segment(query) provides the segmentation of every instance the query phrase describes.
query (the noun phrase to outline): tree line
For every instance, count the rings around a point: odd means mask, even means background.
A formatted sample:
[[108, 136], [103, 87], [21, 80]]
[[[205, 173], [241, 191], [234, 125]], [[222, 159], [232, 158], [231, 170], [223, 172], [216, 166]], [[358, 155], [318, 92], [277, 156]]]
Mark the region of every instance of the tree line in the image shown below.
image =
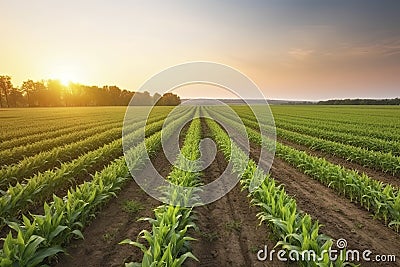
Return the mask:
[[395, 98], [391, 99], [338, 99], [332, 100], [320, 101], [316, 104], [327, 105], [400, 105], [400, 98]]
[[128, 105], [134, 95], [132, 104], [141, 106], [148, 105], [154, 105], [175, 106], [181, 103], [180, 97], [175, 94], [167, 93], [161, 96], [157, 93], [151, 96], [149, 92], [134, 92], [121, 89], [116, 86], [89, 86], [76, 83], [71, 83], [67, 86], [63, 85], [59, 80], [53, 80], [53, 79], [37, 81], [30, 80], [24, 81], [20, 87], [16, 87], [12, 84], [11, 77], [6, 75], [0, 75], [0, 108], [13, 107], [54, 107], [93, 106], [124, 106]]

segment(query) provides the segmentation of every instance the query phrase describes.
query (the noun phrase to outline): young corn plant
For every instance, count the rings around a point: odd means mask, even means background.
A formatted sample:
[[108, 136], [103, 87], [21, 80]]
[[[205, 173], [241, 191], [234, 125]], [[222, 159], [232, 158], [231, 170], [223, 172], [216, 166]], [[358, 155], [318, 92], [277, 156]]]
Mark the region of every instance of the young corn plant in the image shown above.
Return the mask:
[[[155, 219], [147, 218], [142, 219], [150, 222], [152, 226], [151, 232], [144, 230], [139, 234], [139, 237], [145, 239], [149, 245], [148, 249], [143, 244], [129, 240], [124, 240], [119, 244], [128, 244], [136, 246], [140, 248], [144, 254], [141, 264], [137, 263], [135, 264], [142, 266], [181, 266], [188, 257], [197, 260], [195, 256], [189, 251], [189, 243], [187, 242], [194, 240], [194, 239], [186, 235], [189, 228], [194, 228], [195, 226], [191, 217], [191, 209], [186, 208], [182, 208], [178, 206], [164, 205], [155, 209]], [[135, 266], [133, 262], [125, 266]]]
[[[174, 188], [171, 190], [166, 189], [166, 196], [172, 204], [167, 205], [163, 205], [155, 209], [155, 218], [141, 218], [152, 225], [152, 231], [143, 230], [139, 235], [136, 242], [129, 239], [124, 240], [119, 244], [129, 244], [137, 247], [141, 249], [143, 253], [143, 257], [141, 263], [135, 262], [127, 263], [126, 266], [181, 266], [187, 258], [198, 259], [190, 252], [189, 241], [195, 240], [187, 235], [188, 229], [197, 227], [193, 221], [193, 210], [184, 206], [195, 194], [196, 190], [190, 190], [186, 195]], [[196, 161], [200, 156], [199, 145], [201, 137], [201, 128], [200, 119], [196, 118], [199, 112], [198, 110], [186, 134], [184, 144], [181, 150], [182, 154], [178, 156], [171, 172], [167, 178], [171, 183], [186, 187], [193, 187], [199, 184], [199, 179], [200, 173]], [[148, 247], [139, 242], [139, 239], [144, 239], [148, 243]]]
[[[341, 166], [329, 162], [323, 158], [314, 157], [306, 153], [280, 143], [276, 143], [276, 156], [280, 157], [290, 164], [298, 168], [306, 174], [347, 197], [352, 201], [358, 202], [368, 210], [372, 212], [376, 218], [382, 219], [386, 225], [398, 231], [400, 227], [396, 227], [397, 223], [400, 219], [400, 206], [397, 199], [399, 198], [400, 190], [389, 184], [385, 184], [379, 181], [372, 179], [363, 173], [361, 175], [356, 171], [347, 169]], [[270, 141], [267, 137], [262, 135], [254, 130], [255, 126], [252, 123], [244, 121], [247, 126], [246, 131], [251, 141], [259, 145], [264, 145]], [[237, 123], [227, 117], [224, 117], [226, 121], [234, 126]]]
[[303, 251], [314, 250], [316, 257], [308, 261], [303, 261], [299, 264], [306, 266], [342, 266], [345, 264], [341, 259], [335, 262], [331, 262], [328, 256], [322, 252], [331, 248], [332, 244], [332, 239], [324, 235], [319, 233], [320, 225], [317, 221], [312, 221], [309, 215], [301, 213], [297, 208], [296, 201], [287, 194], [282, 186], [277, 186], [275, 180], [258, 168], [256, 164], [253, 160], [249, 160], [245, 152], [238, 148], [236, 144], [232, 143], [229, 137], [217, 123], [207, 118], [206, 122], [212, 133], [214, 139], [227, 159], [230, 151], [230, 160], [233, 165], [233, 170], [240, 173], [241, 177], [241, 183], [244, 189], [249, 189], [252, 181], [254, 179], [263, 181], [261, 185], [248, 194], [251, 199], [251, 203], [259, 207], [261, 211], [259, 212], [258, 216], [260, 223], [264, 222], [268, 224], [275, 233], [279, 241], [277, 245], [285, 249], [298, 251], [300, 255]]
[[[13, 186], [9, 187], [7, 191], [2, 193], [0, 200], [0, 218], [7, 219], [18, 215], [18, 212], [22, 212], [29, 208], [32, 203], [39, 203], [49, 198], [54, 191], [59, 188], [73, 182], [75, 177], [84, 173], [89, 169], [97, 164], [106, 163], [110, 160], [120, 156], [122, 152], [121, 148], [122, 144], [122, 140], [118, 139], [93, 151], [91, 151], [70, 162], [63, 163], [59, 169], [39, 173], [32, 177], [25, 183], [17, 183]], [[128, 134], [124, 137], [127, 142], [126, 146], [135, 147], [140, 140], [142, 129], [137, 129], [138, 123], [128, 128]], [[163, 125], [163, 119], [156, 121], [146, 126], [145, 134], [148, 136], [160, 131]], [[142, 121], [140, 124], [144, 124]]]
[[[9, 222], [10, 228], [17, 233], [15, 238], [11, 231], [4, 240], [3, 248], [0, 251], [0, 266], [36, 266], [41, 264], [48, 259], [63, 251], [62, 247], [66, 245], [72, 238], [83, 238], [81, 230], [94, 216], [99, 207], [110, 198], [114, 197], [126, 180], [129, 179], [129, 170], [124, 158], [122, 157], [113, 162], [102, 171], [95, 174], [92, 181], [83, 183], [74, 189], [70, 189], [64, 198], [59, 198], [54, 195], [54, 201], [50, 204], [44, 203], [44, 215], [31, 215], [31, 219], [23, 215], [22, 223]], [[146, 139], [127, 153], [132, 156], [131, 163], [139, 169], [143, 166], [146, 150], [152, 156], [161, 146], [161, 133], [157, 132]], [[179, 123], [183, 122], [190, 115], [190, 111], [188, 115], [184, 116], [172, 124], [164, 128], [164, 133], [167, 137], [172, 135]]]

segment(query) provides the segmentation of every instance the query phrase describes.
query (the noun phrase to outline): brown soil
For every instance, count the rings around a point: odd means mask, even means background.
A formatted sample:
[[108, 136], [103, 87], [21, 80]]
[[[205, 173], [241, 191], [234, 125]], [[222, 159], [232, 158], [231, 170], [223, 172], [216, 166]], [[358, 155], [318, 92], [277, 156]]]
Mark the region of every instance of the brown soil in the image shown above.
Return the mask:
[[[284, 184], [285, 189], [288, 194], [294, 197], [300, 210], [307, 213], [324, 225], [321, 231], [336, 240], [342, 238], [347, 239], [348, 249], [357, 249], [361, 251], [368, 249], [372, 251], [374, 255], [380, 254], [385, 255], [389, 254], [400, 255], [400, 235], [387, 227], [380, 221], [373, 219], [371, 213], [367, 211], [359, 205], [351, 202], [343, 196], [339, 196], [337, 193], [309, 177], [283, 161], [279, 158], [275, 158], [271, 171], [272, 177], [280, 183]], [[388, 263], [385, 265], [383, 263], [361, 262], [363, 266], [400, 266], [400, 263]], [[257, 146], [252, 145], [254, 150]]]
[[312, 150], [306, 146], [297, 144], [281, 138], [277, 138], [277, 141], [288, 146], [290, 146], [299, 150], [304, 151], [313, 156], [321, 157], [326, 159], [326, 160], [335, 164], [340, 165], [344, 167], [349, 169], [356, 170], [361, 173], [364, 173], [373, 179], [381, 181], [384, 183], [390, 184], [394, 186], [400, 187], [400, 176], [394, 176], [388, 173], [384, 173], [380, 171], [369, 168], [356, 163], [350, 162], [344, 159], [330, 154], [325, 152]]
[[[196, 223], [200, 230], [191, 235], [198, 240], [191, 243], [193, 249], [193, 253], [200, 261], [188, 260], [184, 266], [285, 266], [282, 262], [276, 261], [268, 261], [262, 262], [257, 259], [256, 253], [266, 245], [271, 249], [275, 246], [270, 230], [263, 223], [260, 227], [256, 215], [258, 210], [249, 204], [245, 191], [241, 191], [240, 182], [229, 193], [220, 199], [210, 204], [195, 209], [197, 217]], [[227, 167], [227, 163], [221, 152], [218, 152], [214, 161], [204, 171], [203, 182], [208, 183], [218, 178], [224, 171]], [[202, 120], [203, 137], [209, 137], [207, 134], [207, 126]]]
[[[318, 219], [323, 226], [319, 231], [331, 237], [336, 241], [341, 238], [346, 239], [348, 245], [347, 249], [363, 251], [368, 249], [374, 253], [369, 256], [372, 258], [376, 255], [396, 255], [397, 259], [400, 254], [400, 234], [385, 226], [381, 221], [374, 219], [370, 212], [366, 210], [358, 204], [350, 202], [347, 198], [339, 195], [333, 190], [323, 185], [290, 165], [277, 157], [275, 157], [270, 171], [272, 176], [278, 183], [283, 184], [287, 193], [295, 198], [300, 211], [310, 214], [314, 219]], [[250, 143], [250, 157], [255, 161], [259, 160], [260, 148], [257, 144]], [[398, 258], [396, 263], [378, 263], [361, 261], [362, 266], [400, 266]], [[268, 160], [262, 158], [258, 164], [265, 169], [267, 168]], [[243, 146], [239, 142], [238, 146]]]
[[[256, 216], [257, 208], [250, 206], [245, 192], [241, 192], [239, 183], [234, 189], [222, 198], [215, 202], [195, 209], [199, 230], [189, 234], [198, 240], [191, 242], [193, 253], [200, 261], [187, 260], [185, 266], [285, 266], [284, 262], [274, 261], [259, 262], [255, 253], [267, 244], [269, 251], [275, 245], [274, 238], [265, 224], [259, 226]], [[273, 177], [280, 183], [284, 184], [286, 192], [296, 198], [299, 209], [310, 214], [314, 218], [319, 220], [324, 226], [320, 231], [336, 239], [343, 238], [347, 240], [348, 248], [362, 250], [368, 249], [372, 251], [372, 255], [383, 254], [389, 254], [400, 255], [400, 235], [382, 224], [382, 222], [373, 219], [370, 213], [364, 209], [292, 167], [280, 159], [275, 158], [271, 171]], [[135, 221], [140, 217], [154, 217], [153, 209], [160, 204], [141, 190], [135, 182], [130, 180], [119, 193], [118, 198], [110, 200], [90, 226], [86, 227], [84, 232], [85, 240], [73, 241], [68, 250], [69, 255], [62, 255], [57, 266], [122, 266], [124, 262], [140, 261], [142, 257], [140, 249], [127, 245], [117, 245], [122, 239], [129, 238], [135, 240], [140, 231], [144, 229], [150, 230], [150, 224], [146, 222]], [[203, 178], [205, 183], [209, 183], [218, 177], [227, 167], [227, 163], [219, 151], [215, 160], [204, 172]], [[159, 153], [152, 161], [159, 173], [164, 176], [168, 175], [171, 167], [163, 153]], [[133, 214], [122, 211], [123, 204], [126, 200], [133, 200], [143, 205], [144, 209]], [[257, 159], [260, 152], [259, 147], [251, 144], [250, 152], [252, 159]], [[363, 266], [400, 266], [393, 263], [384, 265], [375, 263], [362, 262]], [[150, 166], [144, 169], [139, 175], [151, 175]], [[203, 135], [208, 136], [206, 126], [202, 121]], [[261, 164], [266, 161], [261, 158]]]
[[[146, 194], [136, 183], [132, 178], [124, 185], [117, 198], [111, 200], [103, 209], [92, 223], [84, 229], [84, 233], [85, 239], [72, 242], [67, 250], [68, 255], [61, 256], [59, 262], [56, 266], [123, 266], [123, 262], [140, 261], [142, 257], [141, 251], [133, 246], [125, 245], [119, 245], [118, 243], [127, 238], [135, 240], [141, 230], [145, 229], [150, 230], [150, 223], [143, 221], [137, 221], [138, 218], [145, 217], [154, 217], [153, 209], [161, 203]], [[170, 170], [170, 164], [166, 158], [158, 155], [153, 161], [153, 163], [159, 173], [166, 177]], [[130, 213], [123, 210], [124, 202], [132, 200], [144, 207], [136, 213]], [[144, 176], [152, 173], [149, 165], [139, 174]]]
[[[118, 243], [127, 238], [135, 241], [139, 233], [144, 229], [150, 231], [151, 225], [145, 221], [138, 221], [137, 218], [149, 217], [154, 218], [154, 209], [162, 203], [151, 197], [139, 187], [133, 179], [129, 179], [115, 199], [108, 202], [91, 224], [85, 228], [83, 234], [86, 239], [73, 241], [67, 249], [67, 254], [61, 256], [56, 265], [60, 267], [73, 266], [124, 266], [124, 262], [140, 262], [143, 256], [143, 254], [139, 248], [128, 245], [119, 245]], [[171, 164], [165, 156], [164, 152], [161, 151], [151, 159], [152, 164], [147, 164], [144, 170], [137, 174], [141, 177], [150, 177], [154, 174], [152, 166], [153, 165], [159, 174], [165, 178], [171, 172]], [[135, 201], [143, 208], [135, 213], [126, 212], [123, 208], [126, 201]], [[188, 124], [181, 131], [182, 136], [188, 130]], [[179, 141], [181, 147], [183, 140], [181, 137]], [[178, 150], [171, 152], [177, 154]]]
[[[40, 197], [36, 201], [31, 203], [27, 203], [23, 210], [23, 214], [29, 217], [29, 214], [44, 214], [44, 208], [43, 206], [45, 202], [50, 203], [53, 199], [53, 195], [61, 197], [67, 195], [68, 190], [78, 185], [88, 181], [92, 180], [92, 175], [97, 171], [104, 169], [112, 160], [121, 156], [123, 151], [121, 150], [105, 157], [100, 160], [89, 167], [84, 171], [81, 172], [72, 179], [71, 179], [56, 189], [54, 189], [54, 192], [48, 192]], [[11, 229], [6, 225], [0, 225], [0, 237], [4, 237], [8, 234]], [[20, 213], [13, 217], [17, 221], [22, 221], [22, 214]], [[0, 245], [1, 247], [4, 241], [0, 240]]]

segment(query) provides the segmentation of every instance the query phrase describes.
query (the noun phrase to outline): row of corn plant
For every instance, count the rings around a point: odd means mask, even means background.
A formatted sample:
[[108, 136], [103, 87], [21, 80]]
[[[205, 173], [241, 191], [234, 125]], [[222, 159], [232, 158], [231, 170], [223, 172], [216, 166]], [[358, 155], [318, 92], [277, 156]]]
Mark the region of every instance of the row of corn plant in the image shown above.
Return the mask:
[[60, 147], [56, 147], [49, 151], [40, 152], [34, 156], [28, 157], [25, 158], [16, 164], [4, 167], [0, 169], [0, 189], [4, 190], [8, 187], [16, 184], [16, 182], [21, 182], [26, 179], [28, 179], [35, 174], [41, 172], [60, 166], [61, 163], [70, 161], [90, 151], [97, 149], [105, 144], [113, 141], [121, 136], [121, 128], [117, 127], [92, 136], [80, 141]]
[[[48, 198], [56, 190], [64, 186], [74, 182], [77, 176], [87, 175], [87, 173], [99, 166], [106, 164], [113, 159], [122, 155], [122, 140], [120, 138], [95, 150], [89, 152], [70, 162], [64, 163], [57, 170], [49, 170], [35, 175], [22, 184], [18, 182], [13, 186], [9, 187], [6, 192], [0, 191], [2, 195], [0, 198], [0, 218], [5, 219], [17, 215], [22, 212], [27, 210], [32, 204], [38, 204]], [[129, 146], [133, 146], [141, 140], [143, 129], [137, 129], [124, 137]], [[150, 135], [162, 129], [163, 123], [163, 119], [146, 125], [146, 135]], [[176, 118], [182, 115], [176, 114]]]
[[[30, 110], [12, 110], [12, 118], [2, 116], [2, 126], [0, 130], [0, 142], [6, 142], [42, 133], [43, 134], [73, 127], [77, 125], [85, 125], [93, 122], [108, 121], [111, 123], [124, 120], [124, 107], [81, 108], [78, 108], [71, 109], [65, 108], [54, 110], [40, 109]], [[137, 114], [145, 114], [146, 110], [138, 106]], [[157, 107], [155, 110], [159, 111], [166, 110], [162, 107], [161, 109]]]
[[[400, 135], [397, 131], [393, 131], [393, 128], [389, 129], [383, 129], [381, 125], [374, 127], [367, 126], [364, 122], [361, 126], [359, 125], [355, 125], [342, 122], [335, 122], [332, 118], [326, 119], [326, 117], [316, 118], [314, 119], [308, 116], [300, 117], [296, 115], [282, 114], [274, 111], [275, 119], [277, 124], [282, 121], [283, 122], [295, 125], [306, 125], [312, 128], [336, 132], [339, 133], [345, 133], [349, 134], [353, 136], [367, 137], [381, 139], [388, 141], [395, 141], [400, 140]], [[238, 112], [238, 114], [246, 114], [250, 115], [249, 108], [241, 106], [235, 107], [234, 106], [234, 110]], [[250, 119], [254, 120], [254, 115]]]
[[121, 127], [121, 122], [115, 122], [112, 124], [108, 124], [71, 133], [58, 137], [40, 141], [34, 143], [0, 151], [0, 166], [4, 165], [8, 165], [17, 162], [25, 157], [32, 156], [43, 151], [46, 151], [56, 147], [75, 142], [112, 128]]
[[[391, 153], [385, 153], [377, 151], [373, 151], [363, 148], [331, 141], [286, 130], [280, 128], [276, 128], [276, 133], [278, 137], [282, 138], [295, 143], [306, 146], [312, 150], [316, 150], [326, 152], [331, 154], [359, 164], [363, 166], [390, 173], [393, 175], [400, 175], [400, 157], [396, 156]], [[252, 120], [244, 118], [244, 114], [239, 114], [245, 124], [255, 128], [261, 127], [267, 131], [271, 131], [271, 125], [260, 125]]]
[[[63, 135], [59, 135], [52, 138], [44, 139], [31, 143], [6, 149], [0, 152], [0, 165], [7, 165], [2, 168], [6, 168], [8, 164], [9, 165], [15, 163], [28, 157], [35, 156], [39, 153], [51, 151], [53, 149], [70, 144], [81, 141], [96, 134], [113, 129], [121, 129], [122, 123], [117, 121], [113, 121], [107, 122], [108, 121], [100, 123], [99, 125], [92, 124], [80, 126], [81, 128], [77, 128], [73, 131], [67, 133]], [[137, 123], [131, 122], [139, 126], [144, 122], [139, 116]], [[159, 115], [155, 116], [156, 112], [153, 117], [157, 117], [165, 117], [165, 113], [158, 111]], [[10, 142], [15, 143], [11, 139]]]
[[238, 145], [231, 141], [228, 134], [213, 120], [207, 118], [206, 122], [218, 147], [223, 153], [226, 159], [232, 163], [234, 172], [241, 176], [240, 182], [243, 189], [249, 189], [253, 180], [262, 181], [261, 185], [249, 193], [248, 197], [251, 199], [251, 203], [259, 207], [260, 211], [257, 215], [261, 223], [266, 223], [274, 232], [278, 241], [276, 246], [280, 246], [284, 249], [292, 251], [297, 251], [299, 256], [305, 253], [310, 253], [310, 258], [299, 258], [299, 263], [303, 266], [342, 266], [345, 264], [341, 256], [336, 262], [332, 262], [326, 252], [330, 249], [333, 243], [332, 239], [319, 232], [321, 225], [307, 214], [302, 213], [297, 207], [295, 200], [286, 193], [283, 186], [276, 183], [275, 180], [261, 170], [253, 160], [248, 158], [246, 154]]
[[[356, 111], [355, 113], [348, 110], [347, 111], [342, 107], [340, 110], [336, 108], [329, 111], [325, 108], [321, 109], [311, 107], [306, 110], [308, 111], [296, 109], [298, 110], [295, 114], [288, 112], [290, 110], [286, 110], [283, 112], [276, 111], [276, 117], [288, 117], [296, 119], [299, 118], [305, 118], [311, 120], [326, 120], [330, 122], [346, 125], [360, 127], [364, 126], [369, 128], [372, 130], [377, 130], [380, 128], [384, 130], [391, 130], [399, 127], [398, 122], [398, 116], [394, 111], [389, 111], [389, 114], [382, 111], [374, 112], [374, 110], [370, 110], [364, 109], [361, 114], [359, 113], [360, 109], [359, 108], [357, 112], [355, 108], [351, 111]], [[340, 112], [340, 116], [337, 116], [339, 112]], [[315, 112], [317, 110], [320, 112]], [[370, 112], [369, 114], [366, 112]]]
[[336, 123], [329, 120], [322, 120], [315, 121], [305, 118], [285, 118], [277, 117], [277, 122], [281, 121], [292, 124], [303, 124], [313, 128], [347, 134], [358, 137], [366, 137], [384, 140], [390, 142], [400, 140], [400, 136], [397, 132], [392, 129], [382, 129], [382, 127], [372, 128], [365, 125], [360, 126], [358, 125], [345, 124], [341, 123]]
[[[400, 192], [398, 188], [392, 186], [373, 179], [364, 174], [360, 174], [356, 171], [347, 169], [343, 167], [329, 162], [323, 158], [315, 157], [308, 154], [277, 142], [276, 145], [276, 155], [297, 168], [306, 174], [347, 197], [350, 201], [359, 203], [369, 211], [373, 213], [376, 218], [383, 219], [384, 223], [398, 232], [400, 227]], [[267, 137], [262, 135], [254, 129], [247, 127], [246, 132], [251, 141], [261, 146], [267, 145], [272, 141]], [[244, 119], [244, 123], [248, 126], [254, 127], [254, 124], [248, 122]], [[228, 123], [229, 120], [234, 127], [237, 123], [235, 121], [225, 118]]]
[[367, 149], [339, 143], [315, 137], [305, 135], [281, 129], [277, 129], [278, 136], [298, 144], [306, 146], [312, 150], [322, 151], [342, 158], [348, 161], [360, 164], [360, 165], [384, 172], [395, 176], [400, 174], [400, 157], [392, 154], [391, 152], [387, 153], [376, 151], [372, 151]]
[[279, 116], [277, 119], [278, 122], [283, 121], [287, 123], [298, 124], [303, 124], [313, 128], [330, 131], [349, 134], [354, 136], [361, 137], [366, 137], [379, 139], [391, 142], [391, 141], [395, 141], [400, 140], [400, 134], [393, 129], [386, 129], [381, 126], [374, 127], [370, 127], [364, 124], [360, 125], [345, 124], [337, 122], [332, 122], [330, 119], [326, 120], [323, 119], [319, 120], [311, 120], [307, 118], [287, 118], [284, 116]]
[[277, 120], [276, 123], [276, 127], [312, 136], [321, 138], [327, 140], [341, 143], [363, 148], [370, 150], [377, 151], [385, 153], [391, 153], [396, 156], [400, 156], [400, 142], [395, 140], [391, 141], [386, 140], [374, 137], [364, 136], [358, 136], [353, 134], [345, 133], [332, 129], [328, 130], [324, 129], [319, 129], [311, 126], [307, 124], [298, 124], [291, 122], [287, 122], [283, 120]]
[[[41, 122], [35, 121], [31, 116], [29, 119], [13, 120], [9, 127], [2, 125], [0, 132], [0, 140], [2, 143], [13, 142], [31, 136], [41, 135], [45, 135], [51, 132], [55, 132], [61, 130], [67, 129], [73, 127], [78, 124], [80, 125], [84, 125], [92, 122], [93, 121], [86, 118], [72, 118], [64, 120], [61, 120], [56, 116], [53, 115], [46, 120]], [[111, 118], [104, 118], [100, 121], [109, 121], [109, 123], [117, 122], [117, 119]]]
[[[161, 131], [158, 131], [137, 145], [126, 152], [126, 158], [120, 157], [102, 171], [95, 174], [92, 181], [83, 183], [74, 189], [70, 189], [65, 197], [61, 198], [53, 195], [53, 202], [44, 204], [44, 215], [37, 215], [23, 216], [22, 223], [8, 222], [12, 230], [4, 240], [3, 248], [0, 251], [0, 266], [17, 266], [32, 267], [45, 264], [52, 257], [61, 252], [65, 252], [64, 248], [72, 238], [83, 238], [82, 230], [94, 216], [97, 210], [110, 198], [116, 195], [126, 180], [130, 178], [129, 168], [139, 170], [144, 167], [146, 159], [145, 154], [153, 155], [161, 148]], [[187, 117], [191, 115], [189, 112], [163, 129], [163, 134], [168, 138]], [[130, 163], [128, 167], [125, 160], [129, 160]]]
[[[188, 199], [194, 197], [195, 189], [185, 194], [179, 190], [168, 188], [166, 194], [171, 204], [165, 204], [158, 207], [154, 210], [155, 218], [141, 218], [151, 223], [152, 228], [151, 231], [143, 230], [139, 235], [136, 242], [128, 239], [121, 242], [121, 244], [129, 244], [139, 247], [143, 253], [143, 257], [140, 263], [131, 262], [125, 266], [181, 266], [187, 258], [197, 259], [190, 251], [189, 242], [195, 239], [187, 235], [188, 230], [194, 227], [192, 208], [187, 207], [183, 204], [187, 203]], [[199, 184], [199, 178], [200, 174], [196, 160], [200, 158], [199, 144], [201, 137], [201, 128], [200, 119], [197, 118], [199, 109], [186, 134], [184, 144], [174, 164], [174, 166], [167, 178], [173, 184], [185, 187], [193, 187]], [[138, 241], [143, 238], [148, 243], [148, 247]]]
[[42, 141], [48, 139], [54, 138], [74, 132], [81, 131], [89, 128], [96, 127], [109, 124], [116, 122], [115, 120], [105, 120], [101, 121], [96, 121], [84, 124], [68, 125], [68, 127], [52, 131], [39, 133], [25, 136], [18, 138], [13, 138], [15, 139], [5, 141], [0, 143], [0, 150], [3, 150], [12, 148], [26, 145], [27, 144], [31, 144], [35, 142]]
[[[0, 145], [0, 149], [3, 150], [22, 146], [38, 142], [42, 142], [49, 139], [61, 137], [74, 132], [78, 132], [84, 130], [105, 125], [113, 125], [119, 121], [114, 118], [110, 119], [102, 119], [98, 121], [86, 122], [83, 120], [75, 119], [74, 124], [69, 124], [63, 121], [62, 125], [56, 124], [59, 128], [53, 130], [49, 129], [49, 122], [43, 126], [44, 131], [34, 134], [29, 134], [1, 142]], [[157, 110], [152, 114], [152, 118], [156, 117], [165, 116], [165, 110]], [[143, 117], [139, 116], [136, 120], [131, 122], [134, 123], [141, 121]], [[15, 129], [10, 129], [11, 134], [16, 131]], [[34, 129], [40, 128], [40, 126], [35, 125]], [[23, 122], [20, 124], [26, 127], [27, 126], [22, 124]]]
[[333, 164], [323, 158], [315, 157], [309, 155], [303, 151], [299, 151], [293, 148], [279, 144], [277, 144], [277, 155], [292, 165], [296, 167], [308, 175], [350, 199], [350, 201], [359, 203], [369, 211], [373, 212], [375, 217], [383, 219], [385, 224], [399, 232], [400, 222], [400, 193], [399, 189], [389, 184], [385, 184], [369, 177], [365, 173], [360, 174], [356, 171], [347, 169], [341, 166]]
[[[29, 178], [36, 173], [42, 172], [52, 168], [60, 166], [61, 163], [70, 161], [90, 151], [98, 148], [121, 137], [121, 127], [116, 127], [74, 143], [59, 147], [56, 147], [49, 151], [40, 152], [34, 156], [25, 158], [16, 164], [4, 167], [0, 169], [0, 189], [5, 190], [7, 186], [14, 185], [16, 183]], [[166, 114], [162, 114], [161, 116], [156, 116], [149, 119], [148, 122], [150, 124], [154, 122], [162, 122], [154, 125], [154, 127], [160, 129]], [[143, 122], [138, 122], [128, 126], [126, 132], [136, 130], [139, 126], [143, 126]]]
[[[391, 154], [391, 152], [385, 153], [375, 151], [331, 141], [286, 130], [278, 128], [276, 130], [278, 136], [282, 138], [308, 147], [312, 150], [320, 150], [343, 158], [349, 161], [355, 162], [364, 166], [369, 167], [396, 175], [400, 175], [400, 157]], [[267, 131], [271, 130], [271, 126], [263, 125], [260, 126], [252, 120], [245, 118], [241, 115], [244, 123], [254, 129], [261, 128]]]

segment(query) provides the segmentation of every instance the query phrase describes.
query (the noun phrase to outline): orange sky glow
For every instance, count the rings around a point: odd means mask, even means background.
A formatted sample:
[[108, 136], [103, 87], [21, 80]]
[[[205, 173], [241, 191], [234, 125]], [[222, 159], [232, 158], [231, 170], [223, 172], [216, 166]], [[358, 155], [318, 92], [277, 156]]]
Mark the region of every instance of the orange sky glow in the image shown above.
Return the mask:
[[[168, 67], [190, 61], [210, 61], [229, 65], [239, 70], [252, 79], [268, 99], [319, 100], [337, 98], [391, 98], [400, 96], [400, 18], [397, 13], [400, 5], [398, 1], [335, 1], [327, 3], [309, 0], [297, 1], [138, 1], [0, 1], [0, 7], [2, 11], [3, 39], [0, 45], [0, 75], [11, 75], [14, 86], [20, 86], [24, 80], [59, 79], [65, 85], [70, 81], [90, 85], [116, 85], [121, 88], [135, 91], [150, 77]], [[192, 97], [229, 98], [233, 96], [223, 90], [205, 86], [193, 86], [175, 91], [185, 98]]]

